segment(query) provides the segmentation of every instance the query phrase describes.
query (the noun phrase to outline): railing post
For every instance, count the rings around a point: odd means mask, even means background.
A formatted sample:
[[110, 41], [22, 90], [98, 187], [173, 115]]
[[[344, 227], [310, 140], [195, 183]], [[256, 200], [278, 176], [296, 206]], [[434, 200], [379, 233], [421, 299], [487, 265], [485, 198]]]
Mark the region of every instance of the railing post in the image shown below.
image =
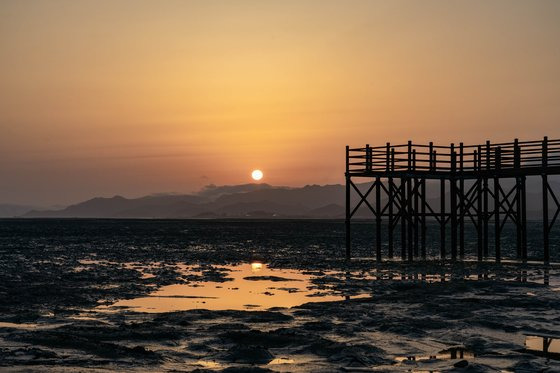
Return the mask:
[[389, 172], [390, 170], [390, 144], [388, 141], [386, 144], [386, 172]]
[[372, 150], [369, 144], [366, 144], [366, 172], [371, 172], [372, 170]]
[[516, 172], [519, 172], [521, 163], [521, 158], [520, 151], [519, 140], [516, 138], [514, 141], [514, 167]]
[[491, 160], [490, 145], [490, 141], [487, 140], [486, 143], [486, 169], [489, 171], [491, 168], [490, 164]]
[[434, 171], [434, 161], [435, 163], [434, 157], [433, 150], [434, 152], [433, 146], [433, 142], [430, 142], [429, 145], [429, 169], [430, 171]]
[[409, 140], [407, 144], [407, 152], [408, 156], [407, 157], [408, 163], [407, 161], [408, 171], [410, 172], [412, 168], [412, 141]]

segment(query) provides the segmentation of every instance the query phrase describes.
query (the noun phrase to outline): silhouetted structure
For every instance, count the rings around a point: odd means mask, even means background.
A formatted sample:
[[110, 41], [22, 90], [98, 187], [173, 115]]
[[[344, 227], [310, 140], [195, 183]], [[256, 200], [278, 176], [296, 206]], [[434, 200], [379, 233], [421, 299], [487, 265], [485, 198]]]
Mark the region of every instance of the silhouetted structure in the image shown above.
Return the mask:
[[[477, 232], [477, 254], [478, 260], [488, 257], [490, 226], [493, 222], [495, 259], [501, 261], [501, 233], [506, 222], [510, 221], [515, 224], [517, 235], [517, 259], [527, 260], [526, 176], [540, 176], [542, 183], [543, 262], [548, 263], [550, 259], [549, 236], [552, 227], [560, 212], [560, 204], [548, 182], [548, 175], [560, 175], [560, 140], [548, 140], [546, 136], [543, 140], [492, 144], [488, 141], [482, 145], [437, 146], [432, 143], [420, 145], [409, 142], [405, 144], [358, 148], [346, 148], [346, 258], [351, 257], [351, 218], [364, 203], [373, 214], [376, 225], [376, 261], [382, 260], [381, 228], [383, 217], [388, 219], [388, 258], [394, 258], [394, 234], [397, 226], [401, 224], [401, 259], [412, 261], [414, 257], [426, 258], [426, 218], [433, 218], [440, 226], [440, 258], [446, 259], [446, 226], [450, 226], [450, 243], [451, 259], [464, 258], [465, 250], [464, 230], [466, 221], [473, 222]], [[440, 205], [435, 210], [426, 200], [426, 181], [430, 179], [439, 180]], [[365, 194], [353, 183], [353, 178], [375, 179]], [[500, 181], [508, 178], [515, 178], [515, 186], [504, 189]], [[359, 204], [351, 207], [351, 193], [352, 189], [359, 195]], [[549, 213], [549, 204], [550, 199], [557, 205], [550, 220]], [[446, 209], [446, 199], [450, 202], [450, 206]], [[446, 198], [447, 188], [450, 195]], [[382, 203], [382, 194], [386, 197]]]

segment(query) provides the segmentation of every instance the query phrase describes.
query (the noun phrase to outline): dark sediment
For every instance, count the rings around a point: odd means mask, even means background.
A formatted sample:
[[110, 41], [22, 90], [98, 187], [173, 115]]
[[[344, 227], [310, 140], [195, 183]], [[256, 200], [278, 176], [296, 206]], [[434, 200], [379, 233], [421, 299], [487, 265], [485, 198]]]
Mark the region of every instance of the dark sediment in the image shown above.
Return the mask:
[[[560, 293], [542, 284], [543, 268], [531, 266], [480, 264], [418, 264], [386, 263], [381, 266], [386, 277], [372, 278], [376, 266], [372, 262], [356, 260], [349, 264], [335, 258], [341, 246], [338, 241], [339, 225], [309, 229], [309, 236], [297, 244], [281, 234], [254, 233], [249, 244], [244, 237], [249, 229], [241, 224], [242, 233], [212, 229], [196, 224], [172, 222], [173, 229], [164, 222], [145, 223], [71, 222], [57, 224], [50, 222], [12, 229], [0, 228], [0, 322], [38, 324], [35, 328], [0, 327], [0, 365], [1, 369], [30, 367], [34, 370], [50, 370], [56, 367], [137, 370], [264, 372], [273, 371], [319, 371], [377, 369], [388, 371], [403, 371], [415, 369], [480, 372], [498, 369], [529, 372], [560, 369], [559, 362], [530, 354], [523, 350], [524, 333], [560, 333]], [[338, 302], [310, 303], [290, 309], [279, 308], [266, 311], [223, 311], [193, 310], [160, 314], [139, 313], [127, 309], [98, 312], [95, 307], [122, 299], [144, 296], [164, 285], [202, 281], [229, 282], [228, 272], [218, 265], [239, 262], [256, 256], [267, 260], [273, 266], [304, 269], [315, 276], [314, 286], [345, 295], [367, 294], [371, 297]], [[396, 357], [434, 355], [458, 345], [474, 356], [469, 358], [396, 361]], [[542, 283], [515, 281], [521, 271], [528, 271]], [[181, 272], [180, 264], [196, 265], [200, 272], [189, 274]], [[417, 274], [440, 276], [445, 282], [428, 283]], [[559, 277], [555, 268], [550, 270], [551, 283]], [[463, 278], [480, 274], [482, 278], [472, 281]], [[286, 363], [274, 365], [276, 359], [285, 359]], [[409, 274], [411, 278], [394, 280]]]

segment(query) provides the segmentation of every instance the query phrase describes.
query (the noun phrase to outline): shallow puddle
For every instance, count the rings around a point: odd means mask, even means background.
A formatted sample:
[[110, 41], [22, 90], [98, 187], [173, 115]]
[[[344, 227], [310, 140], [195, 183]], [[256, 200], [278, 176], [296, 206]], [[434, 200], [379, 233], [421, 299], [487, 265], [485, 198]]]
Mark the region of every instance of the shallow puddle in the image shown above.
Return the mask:
[[59, 327], [63, 325], [67, 325], [64, 323], [54, 323], [50, 324], [38, 323], [18, 323], [4, 322], [0, 322], [0, 328], [6, 328], [26, 330], [32, 330], [53, 329]]
[[[168, 285], [162, 287], [146, 296], [118, 301], [110, 306], [104, 305], [96, 308], [101, 311], [108, 311], [126, 308], [136, 311], [154, 313], [180, 311], [196, 309], [221, 310], [263, 310], [276, 307], [289, 308], [311, 302], [338, 301], [353, 298], [371, 297], [371, 293], [349, 296], [333, 290], [334, 284], [324, 278], [335, 279], [335, 282], [345, 281], [350, 284], [354, 281], [394, 281], [436, 283], [462, 279], [467, 281], [494, 280], [543, 283], [547, 285], [559, 283], [557, 273], [550, 273], [548, 269], [532, 271], [521, 270], [516, 273], [498, 274], [489, 272], [464, 274], [412, 272], [378, 268], [365, 271], [320, 271], [270, 268], [264, 263], [255, 262], [250, 264], [223, 266], [192, 266], [178, 263], [173, 266], [188, 283]], [[152, 271], [166, 268], [161, 262], [148, 264], [136, 263], [124, 263], [122, 267], [139, 271], [142, 279], [150, 279], [157, 276]]]
[[[154, 313], [179, 311], [195, 309], [222, 310], [262, 310], [277, 307], [288, 308], [311, 302], [338, 301], [353, 298], [371, 296], [367, 294], [350, 297], [338, 294], [329, 289], [320, 289], [311, 282], [314, 276], [295, 270], [273, 269], [262, 263], [253, 263], [230, 266], [217, 266], [212, 268], [212, 272], [224, 273], [226, 282], [198, 281], [187, 284], [177, 284], [164, 286], [147, 296], [138, 298], [119, 301], [110, 306], [100, 306], [99, 309], [119, 308], [123, 307], [135, 310], [133, 311]], [[193, 267], [183, 266], [182, 271], [186, 274], [204, 273], [199, 267]]]

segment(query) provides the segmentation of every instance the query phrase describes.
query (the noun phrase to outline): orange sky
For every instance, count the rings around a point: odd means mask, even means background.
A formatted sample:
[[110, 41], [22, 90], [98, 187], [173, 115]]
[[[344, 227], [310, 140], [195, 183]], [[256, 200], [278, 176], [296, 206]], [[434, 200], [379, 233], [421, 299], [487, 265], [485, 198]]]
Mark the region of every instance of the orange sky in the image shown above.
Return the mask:
[[95, 196], [125, 195], [131, 197], [157, 192], [191, 192], [206, 184], [233, 184], [249, 182], [252, 168], [262, 168], [267, 183], [292, 186], [342, 182], [345, 146], [407, 141], [473, 142], [560, 136], [560, 1], [284, 1], [19, 1], [1, 1], [0, 7], [0, 203], [67, 204]]

